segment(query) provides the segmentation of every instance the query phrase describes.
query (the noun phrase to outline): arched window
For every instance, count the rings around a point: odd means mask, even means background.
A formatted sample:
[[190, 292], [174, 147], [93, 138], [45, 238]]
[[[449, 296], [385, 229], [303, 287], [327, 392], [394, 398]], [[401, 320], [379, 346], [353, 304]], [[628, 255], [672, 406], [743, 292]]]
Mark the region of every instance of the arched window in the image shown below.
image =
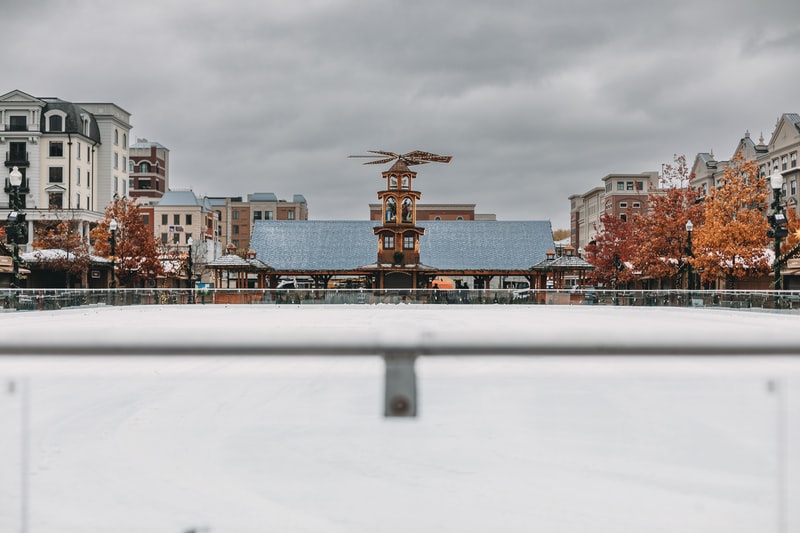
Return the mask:
[[402, 202], [401, 207], [402, 218], [401, 219], [403, 223], [408, 223], [413, 221], [413, 203], [410, 197], [405, 197]]
[[402, 188], [405, 189], [409, 189], [410, 187], [410, 179], [408, 175], [404, 175], [402, 178]]
[[396, 189], [397, 187], [398, 181], [397, 183], [397, 178], [395, 175], [391, 175], [389, 179], [389, 188], [392, 189]]
[[123, 133], [123, 148], [127, 148], [127, 134]]
[[139, 172], [142, 173], [146, 173], [150, 172], [150, 164], [147, 162], [141, 162], [139, 165]]
[[114, 144], [117, 145], [119, 144], [119, 132], [116, 128], [114, 131]]
[[394, 197], [390, 197], [386, 200], [385, 207], [385, 222], [395, 222], [397, 213], [397, 203]]
[[54, 114], [49, 116], [48, 123], [48, 130], [51, 132], [63, 132], [63, 120], [61, 115]]

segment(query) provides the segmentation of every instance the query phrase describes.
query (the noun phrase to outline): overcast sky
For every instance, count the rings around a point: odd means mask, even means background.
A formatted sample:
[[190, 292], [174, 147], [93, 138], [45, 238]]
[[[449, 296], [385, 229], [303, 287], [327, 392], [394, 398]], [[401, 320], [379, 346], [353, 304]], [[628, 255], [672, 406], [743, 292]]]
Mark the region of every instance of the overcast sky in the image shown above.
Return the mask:
[[658, 171], [678, 153], [692, 160], [697, 152], [713, 150], [718, 160], [728, 159], [747, 129], [756, 140], [761, 132], [768, 139], [780, 114], [800, 111], [800, 3], [795, 0], [684, 0], [643, 2], [639, 0], [459, 0], [306, 0], [152, 1], [122, 2], [48, 0], [4, 3], [0, 10], [6, 34], [0, 60], [4, 93], [16, 89], [35, 96], [55, 96], [72, 102], [111, 101], [132, 114], [132, 137], [158, 141], [170, 149], [172, 189], [191, 188], [201, 196], [243, 196], [251, 192], [275, 192], [280, 199], [303, 193], [312, 219], [367, 219], [369, 202], [376, 202], [381, 166], [365, 166], [345, 156], [372, 149], [405, 152], [418, 149], [453, 156], [452, 163], [418, 166], [417, 187], [426, 203], [475, 203], [479, 213], [495, 213], [500, 220], [550, 219], [555, 228], [568, 227], [569, 195], [589, 191], [608, 173]]

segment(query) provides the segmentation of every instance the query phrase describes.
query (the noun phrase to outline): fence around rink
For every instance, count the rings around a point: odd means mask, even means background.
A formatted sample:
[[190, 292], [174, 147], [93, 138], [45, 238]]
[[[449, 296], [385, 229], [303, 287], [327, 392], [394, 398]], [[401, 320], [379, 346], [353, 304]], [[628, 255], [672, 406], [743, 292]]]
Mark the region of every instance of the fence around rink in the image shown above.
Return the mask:
[[745, 309], [800, 309], [800, 291], [704, 290], [552, 290], [474, 289], [442, 290], [428, 289], [195, 289], [182, 288], [86, 289], [7, 289], [0, 289], [0, 311], [36, 311], [98, 305], [127, 306], [134, 305], [221, 304], [229, 305], [256, 304], [270, 305], [283, 304], [311, 305], [318, 304], [399, 304], [404, 303], [446, 305], [468, 304], [473, 305], [499, 304], [506, 305], [586, 305], [664, 307], [707, 307]]

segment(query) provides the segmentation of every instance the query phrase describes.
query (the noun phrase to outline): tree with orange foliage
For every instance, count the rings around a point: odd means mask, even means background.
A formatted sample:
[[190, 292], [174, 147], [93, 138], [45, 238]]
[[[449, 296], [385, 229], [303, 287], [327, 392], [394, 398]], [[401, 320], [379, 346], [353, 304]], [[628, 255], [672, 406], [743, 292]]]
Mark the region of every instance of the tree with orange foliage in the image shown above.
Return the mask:
[[753, 161], [745, 161], [738, 153], [726, 168], [718, 186], [710, 191], [705, 204], [705, 222], [696, 229], [694, 236], [694, 257], [691, 261], [692, 266], [701, 273], [703, 281], [714, 281], [721, 278], [725, 280], [728, 288], [735, 288], [736, 280], [765, 274], [771, 270], [770, 259], [766, 252], [769, 242], [766, 235], [769, 227], [766, 216], [767, 202], [767, 187], [759, 174], [757, 164]]
[[140, 207], [136, 201], [123, 197], [115, 197], [114, 201], [106, 208], [105, 217], [90, 233], [94, 243], [95, 254], [105, 257], [110, 257], [110, 220], [117, 220], [118, 227], [116, 234], [115, 255], [116, 275], [120, 285], [130, 287], [144, 280], [155, 280], [157, 276], [163, 275], [163, 269], [158, 252], [158, 245], [153, 234], [144, 222]]
[[625, 284], [631, 281], [636, 277], [633, 271], [625, 266], [625, 262], [629, 260], [634, 254], [633, 250], [635, 246], [637, 225], [639, 217], [629, 212], [624, 218], [605, 214], [600, 217], [602, 228], [594, 240], [585, 247], [587, 261], [596, 267], [588, 278], [596, 285], [614, 288], [620, 284]]
[[37, 227], [32, 245], [35, 250], [51, 250], [61, 252], [53, 255], [41, 255], [41, 264], [50, 270], [63, 271], [65, 275], [65, 286], [70, 288], [70, 280], [72, 276], [80, 277], [80, 283], [83, 288], [88, 287], [88, 271], [92, 263], [90, 246], [86, 238], [81, 234], [78, 221], [67, 219], [60, 211], [56, 210], [56, 221]]
[[664, 280], [676, 278], [687, 257], [687, 235], [686, 224], [690, 219], [695, 226], [701, 225], [704, 218], [704, 207], [700, 201], [700, 193], [688, 186], [692, 177], [684, 156], [675, 156], [675, 165], [666, 165], [660, 180], [660, 190], [650, 192], [648, 200], [648, 212], [639, 218], [637, 231], [638, 243], [633, 249], [632, 262], [644, 278], [650, 278], [659, 281], [659, 288], [664, 288]]

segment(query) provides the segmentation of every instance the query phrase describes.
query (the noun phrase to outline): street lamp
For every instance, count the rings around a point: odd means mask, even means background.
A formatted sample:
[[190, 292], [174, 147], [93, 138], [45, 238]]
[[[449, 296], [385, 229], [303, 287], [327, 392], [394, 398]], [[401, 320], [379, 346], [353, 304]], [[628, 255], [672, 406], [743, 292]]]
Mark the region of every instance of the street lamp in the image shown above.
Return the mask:
[[115, 260], [116, 234], [118, 228], [118, 224], [115, 219], [111, 219], [109, 223], [110, 237], [109, 236], [112, 276], [112, 280], [110, 285], [112, 289], [116, 288]]
[[192, 247], [194, 242], [192, 237], [188, 237], [187, 240], [188, 251], [187, 260], [187, 271], [189, 294], [189, 303], [194, 303], [194, 297], [193, 290], [194, 286], [193, 273], [193, 252]]
[[[780, 262], [779, 263], [780, 254], [781, 240], [788, 235], [788, 222], [783, 209], [781, 198], [784, 181], [783, 175], [779, 173], [775, 173], [769, 176], [770, 186], [773, 192], [772, 214], [767, 217], [771, 227], [767, 232], [767, 236], [774, 239], [774, 250], [775, 258], [773, 263], [774, 281], [774, 289], [777, 291], [782, 289], [782, 280]], [[779, 302], [777, 292], [775, 298], [776, 308]]]
[[693, 257], [692, 244], [692, 239], [693, 224], [691, 220], [687, 220], [685, 227], [687, 234], [687, 243], [686, 250], [687, 260], [686, 258], [688, 280], [687, 285], [688, 290], [691, 291], [693, 290], [693, 272], [691, 263], [689, 259]]
[[28, 240], [28, 235], [26, 221], [26, 215], [20, 212], [22, 205], [20, 194], [20, 187], [22, 183], [22, 175], [17, 166], [14, 166], [9, 175], [9, 181], [11, 189], [9, 195], [9, 207], [10, 211], [7, 220], [7, 242], [13, 245], [13, 288], [19, 288], [20, 284], [19, 269], [19, 244], [27, 244]]

